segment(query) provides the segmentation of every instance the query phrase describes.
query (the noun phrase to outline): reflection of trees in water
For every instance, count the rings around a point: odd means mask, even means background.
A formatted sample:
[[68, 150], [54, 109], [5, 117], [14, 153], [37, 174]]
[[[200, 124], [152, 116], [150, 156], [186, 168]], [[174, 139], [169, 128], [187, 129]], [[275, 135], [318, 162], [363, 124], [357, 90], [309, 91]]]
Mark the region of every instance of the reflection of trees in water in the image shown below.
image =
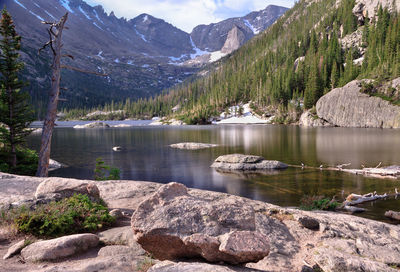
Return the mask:
[[352, 163], [351, 167], [355, 168], [359, 168], [363, 165], [371, 167], [375, 167], [380, 161], [384, 165], [400, 164], [400, 131], [396, 130], [368, 129], [336, 128], [322, 128], [317, 130], [316, 143], [317, 156], [319, 160], [327, 164], [334, 165], [344, 163]]
[[[381, 160], [384, 165], [400, 163], [400, 131], [396, 130], [345, 129], [337, 128], [301, 128], [294, 126], [240, 126], [194, 126], [174, 128], [170, 127], [144, 127], [76, 130], [69, 128], [57, 128], [53, 137], [52, 158], [70, 166], [69, 168], [57, 170], [55, 174], [67, 177], [90, 178], [93, 172], [96, 157], [103, 157], [106, 164], [113, 165], [121, 169], [121, 179], [145, 180], [165, 183], [175, 181], [183, 183], [190, 187], [226, 192], [285, 206], [297, 206], [304, 195], [324, 195], [328, 197], [336, 195], [340, 198], [342, 193], [346, 196], [351, 193], [387, 192], [394, 189], [393, 181], [380, 180], [334, 171], [321, 171], [313, 169], [290, 168], [284, 171], [268, 172], [261, 174], [250, 173], [222, 174], [209, 167], [219, 155], [238, 153], [259, 155], [272, 160], [278, 160], [285, 163], [298, 165], [302, 162], [310, 166], [328, 165], [351, 162], [355, 168], [365, 161], [369, 165], [375, 165]], [[173, 149], [168, 145], [181, 142], [195, 142], [221, 144], [216, 148], [194, 151]], [[28, 144], [32, 147], [38, 147], [40, 143], [40, 136], [31, 135]], [[117, 153], [111, 149], [115, 146], [122, 146], [123, 150]]]

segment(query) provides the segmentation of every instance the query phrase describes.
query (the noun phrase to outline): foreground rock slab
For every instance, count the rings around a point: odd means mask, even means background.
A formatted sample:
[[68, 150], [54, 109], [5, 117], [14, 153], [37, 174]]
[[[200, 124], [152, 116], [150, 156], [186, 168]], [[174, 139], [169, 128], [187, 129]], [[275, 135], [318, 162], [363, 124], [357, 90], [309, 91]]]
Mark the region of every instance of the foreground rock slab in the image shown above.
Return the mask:
[[[214, 265], [210, 264], [195, 262], [191, 263], [181, 262], [177, 263], [170, 261], [165, 261], [157, 264], [152, 267], [147, 271], [150, 272], [189, 272], [193, 271], [198, 272], [224, 272], [243, 271], [243, 269], [240, 270], [218, 265]], [[245, 270], [248, 271], [250, 270]]]
[[97, 235], [91, 234], [76, 234], [55, 239], [36, 242], [24, 248], [21, 252], [22, 257], [27, 261], [34, 262], [50, 261], [72, 256], [78, 253], [84, 252], [89, 249], [98, 245], [99, 239]]
[[269, 170], [285, 169], [289, 166], [286, 164], [278, 161], [270, 160], [265, 160], [263, 157], [251, 155], [235, 154], [228, 154], [230, 155], [225, 155], [218, 157], [215, 161], [210, 167], [222, 170], [246, 171]]
[[100, 195], [99, 189], [93, 181], [83, 180], [70, 179], [54, 178], [47, 178], [41, 183], [39, 185], [36, 190], [35, 196], [37, 199], [51, 197], [55, 195], [60, 199], [70, 197], [76, 194], [85, 194], [94, 199], [99, 199]]
[[[171, 271], [203, 271], [219, 271], [216, 269], [229, 269], [239, 272], [255, 272], [310, 271], [311, 267], [320, 267], [322, 271], [342, 272], [347, 271], [379, 271], [398, 272], [400, 265], [400, 225], [394, 225], [340, 213], [318, 211], [311, 212], [281, 207], [263, 202], [217, 192], [194, 189], [189, 189], [188, 193], [191, 197], [210, 203], [217, 203], [221, 206], [233, 204], [238, 205], [237, 213], [242, 212], [240, 208], [249, 207], [254, 210], [255, 225], [244, 212], [243, 220], [249, 224], [255, 226], [255, 231], [262, 233], [268, 237], [270, 251], [268, 255], [257, 262], [250, 262], [237, 266], [214, 265], [203, 263], [197, 258], [187, 263], [169, 263], [169, 266], [177, 269]], [[144, 251], [130, 242], [134, 239], [126, 239], [128, 234], [133, 238], [133, 232], [117, 228], [105, 234], [104, 238], [108, 238], [107, 246], [99, 252], [99, 248], [95, 247], [83, 253], [60, 260], [42, 263], [31, 262], [21, 263], [19, 256], [5, 260], [0, 257], [0, 271], [15, 272], [27, 271], [32, 272], [97, 272], [104, 271], [111, 272], [142, 271], [138, 268], [147, 267], [158, 260], [150, 260], [142, 255]], [[138, 209], [141, 204], [155, 193], [163, 185], [144, 181], [102, 181], [96, 182], [102, 197], [110, 207], [122, 209], [123, 213], [130, 213]], [[48, 179], [12, 175], [0, 173], [0, 202], [24, 198], [33, 198], [34, 192], [39, 183]], [[216, 217], [214, 213], [207, 210], [207, 214], [193, 220], [185, 217], [151, 218], [154, 223], [153, 234], [163, 227], [163, 221], [173, 218], [177, 221], [188, 222], [204, 220], [211, 223]], [[0, 229], [0, 252], [3, 257], [11, 246], [19, 241], [2, 234], [8, 229]], [[308, 217], [319, 222], [319, 230], [310, 230], [300, 223], [302, 217]], [[234, 216], [228, 214], [218, 222], [223, 225], [222, 229], [236, 221], [241, 215]], [[171, 207], [168, 213], [177, 214], [185, 210], [176, 203], [176, 208]], [[157, 208], [163, 205], [154, 203], [149, 206], [148, 214], [152, 217], [151, 207]], [[164, 197], [158, 201], [169, 202], [178, 201], [174, 198]], [[212, 242], [216, 238], [219, 242], [220, 237], [209, 235]], [[72, 179], [51, 178], [68, 181]], [[197, 236], [190, 235], [192, 240]], [[235, 209], [231, 214], [235, 215]], [[155, 264], [154, 269], [159, 267]]]
[[27, 245], [27, 241], [24, 239], [11, 246], [7, 252], [3, 257], [4, 261], [5, 260], [12, 257], [13, 256], [20, 253], [23, 248]]
[[202, 257], [208, 261], [213, 262], [221, 261], [234, 264], [261, 260], [269, 254], [269, 248], [268, 236], [256, 229], [254, 209], [243, 201], [235, 201], [229, 198], [218, 201], [210, 201], [190, 195], [184, 185], [176, 183], [171, 183], [161, 187], [155, 194], [141, 203], [133, 215], [131, 223], [136, 240], [146, 250], [161, 260], [171, 260], [188, 257]]
[[199, 143], [186, 142], [184, 143], [171, 144], [170, 147], [173, 148], [185, 150], [197, 150], [211, 148], [219, 146], [217, 144], [213, 144]]

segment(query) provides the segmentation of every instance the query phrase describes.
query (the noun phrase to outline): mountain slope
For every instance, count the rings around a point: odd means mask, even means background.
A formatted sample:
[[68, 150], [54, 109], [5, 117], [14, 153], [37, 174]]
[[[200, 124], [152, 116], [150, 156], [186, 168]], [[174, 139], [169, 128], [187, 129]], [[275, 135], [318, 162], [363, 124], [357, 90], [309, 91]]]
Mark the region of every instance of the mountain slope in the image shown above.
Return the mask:
[[[198, 71], [198, 68], [180, 64], [207, 52], [201, 51], [192, 40], [191, 35], [162, 20], [147, 14], [143, 14], [130, 20], [116, 17], [112, 11], [108, 16], [101, 6], [92, 7], [82, 0], [3, 0], [14, 19], [18, 33], [22, 36], [23, 58], [26, 63], [25, 78], [31, 83], [30, 91], [38, 116], [42, 115], [47, 99], [47, 90], [50, 84], [49, 73], [50, 55], [45, 53], [38, 57], [37, 49], [47, 42], [48, 37], [46, 27], [41, 21], [55, 21], [68, 11], [69, 17], [67, 24], [69, 29], [64, 32], [64, 52], [75, 56], [75, 61], [64, 59], [66, 63], [85, 70], [94, 71], [109, 74], [106, 78], [69, 71], [63, 71], [62, 78], [63, 87], [68, 87], [61, 95], [63, 101], [60, 106], [66, 108], [77, 107], [81, 108], [101, 105], [112, 100], [119, 101], [129, 98], [134, 99], [152, 96], [183, 81]], [[261, 16], [261, 27], [265, 28], [263, 21], [270, 23], [268, 18]], [[275, 19], [274, 15], [269, 13], [265, 15]]]
[[[232, 55], [205, 71], [195, 80], [176, 87], [166, 95], [130, 105], [129, 111], [132, 116], [139, 116], [143, 113], [148, 116], [173, 114], [189, 123], [206, 123], [211, 116], [217, 116], [228, 107], [240, 103], [252, 102], [253, 110], [261, 115], [275, 116], [275, 122], [295, 122], [303, 110], [312, 108], [321, 96], [333, 88], [342, 86], [356, 78], [375, 78], [379, 80], [400, 76], [400, 22], [398, 13], [378, 7], [373, 9], [378, 13], [372, 14], [362, 23], [353, 12], [356, 6], [356, 0], [331, 0], [321, 1], [301, 0], [297, 4], [266, 31], [256, 37], [239, 49]], [[178, 104], [181, 110], [173, 113], [172, 108]], [[380, 3], [388, 3], [393, 1], [388, 0]]]

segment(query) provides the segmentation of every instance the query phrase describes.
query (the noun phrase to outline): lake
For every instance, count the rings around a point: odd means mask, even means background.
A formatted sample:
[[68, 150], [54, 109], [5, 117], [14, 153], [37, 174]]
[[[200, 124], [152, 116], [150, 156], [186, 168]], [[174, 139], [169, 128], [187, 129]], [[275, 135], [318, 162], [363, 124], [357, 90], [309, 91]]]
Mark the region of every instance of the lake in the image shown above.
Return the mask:
[[[108, 164], [121, 169], [121, 178], [166, 183], [173, 181], [182, 183], [190, 187], [229, 193], [288, 207], [300, 205], [300, 199], [306, 195], [322, 195], [330, 198], [334, 196], [341, 201], [350, 193], [364, 194], [375, 191], [379, 194], [393, 192], [396, 187], [400, 188], [400, 180], [369, 178], [336, 171], [322, 171], [318, 169], [289, 168], [283, 171], [267, 172], [263, 174], [226, 174], [220, 173], [209, 167], [219, 155], [238, 153], [259, 155], [271, 160], [278, 160], [288, 164], [297, 165], [303, 163], [308, 166], [333, 166], [338, 164], [351, 163], [351, 168], [359, 168], [363, 165], [374, 168], [381, 162], [383, 166], [400, 164], [400, 130], [336, 128], [303, 128], [296, 126], [262, 125], [246, 125], [159, 127], [147, 126], [145, 121], [130, 121], [136, 126], [129, 128], [88, 129], [74, 129], [70, 127], [77, 122], [60, 122], [53, 134], [51, 158], [69, 166], [52, 172], [51, 176], [68, 177], [82, 179], [92, 179], [96, 158], [101, 157]], [[393, 223], [384, 217], [384, 212], [388, 210], [399, 210], [400, 198], [367, 203], [361, 206], [368, 210], [360, 216]], [[180, 142], [198, 142], [219, 144], [219, 147], [195, 151], [172, 149], [168, 145]], [[40, 143], [40, 135], [30, 135], [27, 145], [38, 150]], [[123, 150], [117, 153], [111, 149], [115, 146], [122, 146]]]

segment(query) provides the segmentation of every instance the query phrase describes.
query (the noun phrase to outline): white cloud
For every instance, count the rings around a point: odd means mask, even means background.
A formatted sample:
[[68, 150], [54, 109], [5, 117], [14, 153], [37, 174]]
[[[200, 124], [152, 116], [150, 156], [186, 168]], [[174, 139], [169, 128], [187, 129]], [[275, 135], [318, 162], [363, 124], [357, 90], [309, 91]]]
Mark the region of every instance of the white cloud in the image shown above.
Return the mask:
[[268, 0], [185, 0], [122, 0], [86, 0], [90, 5], [102, 5], [107, 12], [114, 11], [117, 17], [133, 18], [142, 13], [147, 13], [170, 23], [187, 32], [191, 32], [194, 27], [200, 24], [207, 24], [225, 19], [231, 17], [242, 16], [252, 11], [262, 9], [271, 4], [281, 5], [289, 7], [293, 5], [294, 0], [286, 0], [282, 1]]

